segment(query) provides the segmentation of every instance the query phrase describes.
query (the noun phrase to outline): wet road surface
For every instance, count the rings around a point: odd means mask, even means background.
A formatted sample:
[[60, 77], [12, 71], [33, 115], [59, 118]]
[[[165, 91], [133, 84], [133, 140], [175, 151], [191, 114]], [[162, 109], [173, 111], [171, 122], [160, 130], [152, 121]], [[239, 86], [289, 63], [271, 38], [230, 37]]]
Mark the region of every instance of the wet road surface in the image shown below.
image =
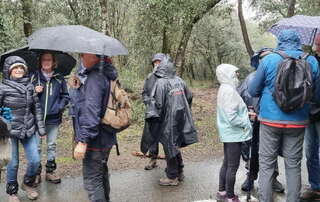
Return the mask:
[[[159, 178], [164, 176], [164, 168], [157, 168], [151, 171], [137, 170], [111, 171], [111, 198], [112, 202], [177, 202], [212, 201], [218, 188], [218, 181], [219, 171], [221, 164], [221, 159], [209, 159], [206, 161], [185, 163], [185, 181], [181, 183], [178, 187], [162, 187], [157, 184]], [[76, 178], [64, 178], [61, 184], [55, 185], [43, 181], [39, 188], [40, 192], [40, 197], [36, 202], [88, 202], [87, 196], [83, 188], [82, 177]], [[245, 193], [240, 191], [240, 187], [246, 176], [243, 161], [238, 171], [235, 192], [240, 195], [245, 195]], [[0, 184], [0, 202], [6, 202], [7, 198], [5, 191], [5, 184]], [[285, 185], [283, 160], [280, 157], [280, 173], [279, 180]], [[302, 168], [302, 181], [305, 188], [307, 183], [307, 173], [304, 161]], [[280, 202], [285, 201], [285, 194], [275, 194], [275, 202]], [[19, 189], [19, 196], [22, 201], [29, 201], [26, 197], [25, 192]], [[256, 197], [256, 191], [257, 183], [255, 183], [255, 190], [253, 194]], [[142, 159], [140, 163], [146, 163]]]

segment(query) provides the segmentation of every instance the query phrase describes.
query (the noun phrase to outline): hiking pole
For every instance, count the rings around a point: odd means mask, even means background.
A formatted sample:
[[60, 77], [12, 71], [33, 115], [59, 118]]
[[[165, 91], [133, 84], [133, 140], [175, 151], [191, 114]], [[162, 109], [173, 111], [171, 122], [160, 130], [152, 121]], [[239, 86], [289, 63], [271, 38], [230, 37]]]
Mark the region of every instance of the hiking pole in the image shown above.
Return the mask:
[[[251, 180], [252, 182], [251, 177], [252, 177], [251, 174], [251, 166], [252, 150], [252, 146], [253, 136], [250, 141], [249, 149], [248, 162], [248, 172], [249, 170], [248, 174], [249, 184], [249, 189], [247, 193], [247, 197], [246, 201], [249, 202], [251, 201], [251, 189], [252, 185]], [[254, 125], [255, 121], [252, 117], [249, 117], [252, 127], [252, 131], [254, 129]], [[248, 106], [249, 112], [254, 112], [254, 110], [252, 106]]]
[[247, 193], [247, 197], [246, 201], [249, 202], [251, 201], [251, 185], [252, 187], [251, 178], [251, 156], [252, 144], [252, 140], [250, 140], [249, 152], [248, 167], [248, 172], [249, 170], [248, 174], [249, 184], [249, 188]]

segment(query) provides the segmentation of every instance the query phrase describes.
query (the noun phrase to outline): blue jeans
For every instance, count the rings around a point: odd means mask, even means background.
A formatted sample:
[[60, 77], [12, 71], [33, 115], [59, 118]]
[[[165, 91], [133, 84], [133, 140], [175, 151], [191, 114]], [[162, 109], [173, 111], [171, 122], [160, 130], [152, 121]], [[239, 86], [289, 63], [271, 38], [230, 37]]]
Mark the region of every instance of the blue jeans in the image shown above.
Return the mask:
[[[59, 125], [50, 125], [46, 124], [46, 131], [47, 149], [47, 161], [54, 161], [56, 156], [56, 147], [57, 137], [59, 134]], [[42, 138], [41, 140], [39, 137], [38, 135], [38, 148], [40, 155], [41, 153]]]
[[309, 178], [309, 182], [312, 190], [320, 191], [320, 165], [319, 156], [320, 128], [320, 121], [318, 121], [314, 123], [310, 123], [310, 124], [306, 130], [305, 137], [305, 150], [307, 161], [307, 166]]
[[25, 176], [30, 177], [32, 177], [36, 175], [40, 162], [40, 156], [37, 149], [37, 137], [38, 136], [34, 135], [32, 137], [25, 139], [23, 139], [11, 138], [12, 146], [12, 159], [9, 163], [7, 167], [7, 182], [9, 183], [13, 183], [17, 182], [17, 176], [19, 165], [19, 141], [21, 142], [24, 148], [26, 157], [28, 162]]

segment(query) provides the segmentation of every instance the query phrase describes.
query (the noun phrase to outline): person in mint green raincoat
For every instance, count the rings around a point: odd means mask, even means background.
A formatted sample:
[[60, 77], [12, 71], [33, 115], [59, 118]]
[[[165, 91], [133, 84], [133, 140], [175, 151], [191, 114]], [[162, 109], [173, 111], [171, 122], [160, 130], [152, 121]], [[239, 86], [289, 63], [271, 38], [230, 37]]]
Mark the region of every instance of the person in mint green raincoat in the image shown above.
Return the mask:
[[236, 90], [239, 84], [238, 73], [237, 74], [238, 68], [229, 64], [220, 64], [216, 70], [216, 75], [219, 82], [221, 84], [218, 92], [217, 101], [217, 125], [220, 141], [223, 142], [224, 150], [224, 158], [219, 177], [219, 190], [215, 198], [219, 201], [223, 200], [239, 202], [238, 196], [234, 195], [234, 188], [236, 176], [236, 173], [239, 167], [241, 152], [241, 143], [252, 138], [252, 129], [246, 104], [244, 102]]

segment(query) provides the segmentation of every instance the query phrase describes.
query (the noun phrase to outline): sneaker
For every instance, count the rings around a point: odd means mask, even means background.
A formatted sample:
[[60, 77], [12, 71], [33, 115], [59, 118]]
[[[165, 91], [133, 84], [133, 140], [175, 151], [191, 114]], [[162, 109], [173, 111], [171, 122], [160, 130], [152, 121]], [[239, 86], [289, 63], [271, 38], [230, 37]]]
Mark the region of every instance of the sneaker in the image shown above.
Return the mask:
[[28, 199], [32, 200], [36, 200], [37, 199], [39, 195], [37, 191], [36, 192], [35, 188], [32, 187], [27, 185], [24, 183], [22, 183], [21, 187], [27, 194]]
[[183, 172], [179, 174], [178, 179], [180, 182], [184, 181], [185, 177], [184, 173]]
[[227, 197], [226, 192], [223, 194], [220, 193], [222, 192], [217, 192], [216, 197], [215, 198], [217, 202], [224, 202], [226, 198]]
[[8, 202], [20, 202], [20, 201], [17, 195], [15, 194], [11, 195], [9, 195], [8, 200]]
[[242, 191], [247, 192], [251, 191], [252, 190], [254, 186], [254, 182], [253, 180], [249, 180], [249, 178], [248, 176], [242, 185], [241, 188]]
[[41, 175], [37, 175], [35, 180], [35, 184], [36, 186], [40, 184], [42, 180], [41, 179]]
[[157, 160], [155, 159], [151, 159], [149, 163], [145, 166], [145, 170], [151, 170], [157, 167]]
[[301, 198], [300, 196], [301, 201], [320, 201], [320, 191], [316, 191], [309, 189], [308, 189], [302, 193]]
[[280, 193], [284, 193], [285, 190], [282, 184], [276, 179], [274, 179], [272, 186], [272, 190], [275, 192]]
[[159, 185], [164, 186], [178, 186], [179, 184], [179, 182], [178, 178], [172, 179], [170, 179], [166, 177], [167, 178], [161, 178], [159, 181]]
[[241, 202], [236, 194], [233, 198], [230, 198], [226, 197], [224, 202]]
[[54, 184], [58, 184], [61, 183], [61, 178], [54, 172], [49, 172], [51, 173], [46, 173], [46, 181], [50, 182]]

